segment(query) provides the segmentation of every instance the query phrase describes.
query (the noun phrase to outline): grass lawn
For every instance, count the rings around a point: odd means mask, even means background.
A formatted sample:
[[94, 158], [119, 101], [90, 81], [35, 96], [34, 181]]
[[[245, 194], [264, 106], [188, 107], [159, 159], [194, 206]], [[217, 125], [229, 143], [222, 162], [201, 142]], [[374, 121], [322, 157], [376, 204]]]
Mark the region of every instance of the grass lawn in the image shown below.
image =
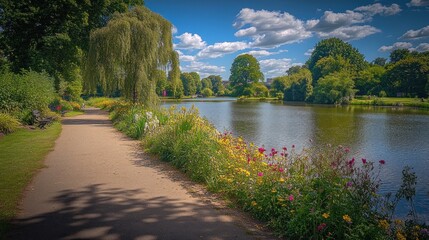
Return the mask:
[[386, 97], [374, 98], [368, 99], [365, 97], [358, 97], [360, 98], [353, 99], [350, 104], [353, 105], [364, 105], [385, 106], [405, 106], [412, 107], [429, 108], [429, 100], [425, 98], [423, 103], [420, 98], [402, 98]]
[[0, 240], [6, 231], [9, 221], [14, 217], [17, 212], [17, 205], [21, 198], [24, 189], [28, 184], [37, 170], [43, 167], [43, 161], [48, 152], [53, 149], [55, 141], [58, 137], [61, 131], [61, 123], [54, 123], [44, 130], [33, 130], [21, 129], [14, 133], [4, 136], [0, 140]]

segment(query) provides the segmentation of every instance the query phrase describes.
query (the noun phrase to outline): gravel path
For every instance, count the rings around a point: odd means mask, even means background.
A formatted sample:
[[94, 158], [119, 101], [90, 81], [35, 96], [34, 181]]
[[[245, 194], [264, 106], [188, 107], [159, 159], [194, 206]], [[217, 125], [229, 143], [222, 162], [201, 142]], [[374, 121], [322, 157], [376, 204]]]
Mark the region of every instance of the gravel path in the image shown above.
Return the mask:
[[97, 109], [86, 109], [86, 114], [63, 120], [63, 129], [54, 149], [47, 157], [45, 163], [47, 167], [38, 173], [28, 188], [20, 207], [21, 212], [13, 224], [9, 239], [216, 239], [244, 239], [265, 238], [258, 230], [252, 229], [252, 224], [246, 223], [229, 210], [218, 208], [209, 200], [200, 197], [207, 194], [198, 190], [193, 193], [191, 185], [181, 174], [140, 151], [139, 142], [128, 138], [113, 128], [105, 112]]

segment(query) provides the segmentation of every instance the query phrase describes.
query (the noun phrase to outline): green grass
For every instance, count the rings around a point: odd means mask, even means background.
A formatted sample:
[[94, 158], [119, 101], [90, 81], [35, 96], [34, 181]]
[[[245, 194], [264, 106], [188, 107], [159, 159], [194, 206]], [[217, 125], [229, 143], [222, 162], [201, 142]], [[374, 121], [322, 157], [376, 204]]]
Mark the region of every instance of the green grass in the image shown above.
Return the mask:
[[369, 99], [365, 97], [354, 98], [350, 103], [352, 105], [364, 105], [385, 106], [399, 106], [414, 107], [425, 108], [429, 108], [429, 100], [425, 98], [423, 103], [420, 98], [404, 98], [382, 97], [377, 97]]
[[35, 130], [21, 129], [14, 133], [4, 136], [0, 140], [0, 240], [6, 231], [9, 221], [17, 214], [17, 205], [21, 198], [23, 192], [37, 170], [43, 167], [43, 160], [47, 153], [53, 149], [55, 140], [57, 139], [61, 131], [61, 127], [60, 123], [54, 123], [44, 130]]
[[85, 113], [82, 111], [69, 111], [71, 112], [66, 112], [65, 115], [65, 117], [71, 117], [81, 115]]

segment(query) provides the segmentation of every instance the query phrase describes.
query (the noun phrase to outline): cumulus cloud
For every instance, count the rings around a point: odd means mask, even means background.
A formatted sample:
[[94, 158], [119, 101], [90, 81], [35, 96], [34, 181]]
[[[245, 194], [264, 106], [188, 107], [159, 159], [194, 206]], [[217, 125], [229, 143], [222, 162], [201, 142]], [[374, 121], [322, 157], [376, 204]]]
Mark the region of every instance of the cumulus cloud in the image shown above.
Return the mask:
[[287, 50], [281, 50], [273, 52], [272, 51], [262, 50], [253, 50], [249, 51], [242, 54], [249, 54], [257, 58], [259, 57], [263, 57], [277, 54], [284, 53], [282, 52], [287, 52]]
[[336, 37], [345, 41], [352, 40], [360, 39], [378, 32], [380, 32], [380, 30], [374, 27], [368, 25], [364, 25], [362, 26], [355, 26], [341, 27], [330, 32], [319, 32], [318, 35], [323, 38], [328, 37]]
[[429, 51], [429, 43], [423, 43], [419, 44], [416, 48], [409, 49], [412, 51], [423, 52]]
[[187, 62], [191, 62], [196, 60], [196, 57], [191, 55], [187, 55], [180, 51], [181, 50], [176, 50], [176, 52], [177, 52], [179, 56], [179, 60], [182, 61]]
[[284, 58], [280, 58], [282, 59], [268, 59], [259, 61], [261, 69], [261, 70], [266, 78], [278, 77], [279, 76], [285, 75], [286, 71], [291, 67], [295, 65], [303, 65], [300, 63], [292, 63], [292, 59]]
[[397, 42], [390, 46], [383, 46], [379, 48], [379, 51], [384, 52], [391, 52], [398, 49], [410, 49], [412, 46], [412, 44], [407, 42]]
[[205, 47], [206, 46], [206, 42], [202, 40], [202, 39], [198, 34], [194, 34], [186, 32], [185, 33], [179, 36], [177, 36], [175, 37], [181, 41], [173, 46], [177, 49], [201, 49]]
[[417, 30], [410, 30], [408, 31], [399, 38], [401, 39], [411, 39], [409, 40], [417, 39], [425, 37], [429, 37], [429, 25], [427, 26]]
[[353, 10], [348, 10], [341, 13], [337, 13], [330, 11], [325, 11], [323, 16], [319, 19], [313, 19], [306, 22], [307, 29], [311, 31], [316, 32], [319, 37], [336, 37], [345, 40], [351, 40], [360, 39], [373, 34], [380, 32], [380, 30], [370, 25], [359, 25], [365, 23], [370, 22], [375, 15], [382, 15], [386, 16], [391, 15], [395, 15], [401, 11], [400, 5], [394, 4], [389, 6], [385, 6], [379, 3], [374, 4], [358, 7]]
[[407, 6], [412, 7], [420, 7], [429, 6], [429, 0], [412, 0], [411, 2], [407, 3]]
[[379, 3], [375, 3], [375, 4], [358, 7], [353, 10], [356, 11], [357, 11], [362, 13], [368, 16], [372, 16], [371, 17], [377, 14], [389, 16], [390, 15], [394, 15], [400, 12], [401, 10], [400, 6], [397, 4], [393, 4], [389, 6], [383, 6], [383, 5]]
[[210, 75], [219, 75], [225, 72], [226, 71], [224, 66], [209, 65], [209, 64], [197, 61], [192, 61], [194, 62], [190, 62], [190, 64], [182, 66], [181, 69], [184, 72], [197, 72], [200, 76], [202, 78], [206, 77]]
[[248, 43], [242, 42], [223, 42], [219, 43], [216, 43], [212, 45], [206, 47], [200, 51], [197, 55], [197, 57], [202, 58], [217, 58], [225, 55], [226, 54], [234, 53], [234, 52], [248, 48]]
[[292, 15], [286, 12], [282, 12], [262, 10], [257, 11], [248, 8], [244, 8], [239, 12], [233, 25], [235, 28], [239, 29], [235, 34], [236, 37], [251, 37], [253, 41], [250, 46], [263, 48], [268, 47], [277, 47], [284, 44], [299, 42], [312, 36], [310, 32], [306, 30], [304, 22], [296, 18]]

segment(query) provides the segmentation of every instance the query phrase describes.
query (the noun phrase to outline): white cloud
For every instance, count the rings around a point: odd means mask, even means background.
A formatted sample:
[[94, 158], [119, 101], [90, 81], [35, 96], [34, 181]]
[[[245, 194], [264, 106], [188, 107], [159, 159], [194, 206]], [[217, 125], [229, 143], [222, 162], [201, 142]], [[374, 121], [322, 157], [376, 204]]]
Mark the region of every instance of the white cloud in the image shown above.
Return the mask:
[[313, 31], [320, 37], [324, 38], [327, 37], [336, 37], [345, 40], [353, 40], [363, 38], [381, 31], [380, 30], [370, 25], [358, 25], [372, 21], [373, 16], [378, 15], [394, 15], [400, 12], [401, 8], [396, 3], [389, 6], [385, 6], [375, 2], [375, 4], [358, 7], [353, 10], [348, 10], [341, 13], [337, 13], [330, 11], [325, 11], [323, 16], [319, 19], [314, 19], [306, 21], [306, 26], [308, 30]]
[[201, 62], [195, 61], [194, 61], [189, 64], [181, 67], [182, 72], [197, 72], [200, 76], [202, 78], [206, 77], [210, 75], [219, 75], [225, 72], [226, 71], [224, 66], [209, 65], [209, 64]]
[[384, 52], [391, 52], [397, 49], [410, 49], [412, 46], [412, 44], [407, 42], [397, 42], [390, 46], [383, 46], [379, 48], [379, 51]]
[[[250, 46], [259, 47], [277, 47], [284, 44], [299, 42], [312, 36], [310, 32], [305, 29], [304, 22], [296, 18], [292, 15], [286, 12], [280, 13], [282, 12], [262, 10], [257, 11], [248, 8], [244, 8], [239, 12], [233, 25], [235, 28], [239, 29], [235, 34], [236, 37], [251, 37], [254, 41]], [[240, 29], [246, 26], [250, 26], [248, 28]]]
[[178, 31], [177, 26], [176, 28], [173, 24], [171, 30], [171, 31], [173, 35], [177, 33]]
[[187, 62], [191, 62], [196, 60], [196, 57], [191, 55], [187, 55], [180, 51], [181, 50], [176, 50], [176, 52], [177, 52], [179, 56], [179, 60], [182, 61]]
[[419, 44], [416, 48], [409, 49], [412, 51], [423, 52], [429, 51], [429, 43], [423, 43]]
[[313, 51], [314, 51], [314, 48], [310, 48], [312, 49], [308, 49], [304, 54], [306, 56], [311, 56]]
[[249, 54], [257, 58], [259, 57], [263, 57], [272, 55], [279, 54], [285, 52], [287, 52], [287, 50], [281, 50], [273, 52], [265, 50], [253, 50], [249, 51], [242, 54]]
[[360, 39], [378, 32], [380, 32], [380, 30], [374, 27], [368, 25], [364, 25], [362, 26], [355, 26], [341, 27], [330, 32], [318, 32], [318, 35], [323, 38], [332, 37], [336, 37], [345, 41], [352, 40]]
[[264, 74], [265, 78], [269, 78], [281, 76], [285, 75], [287, 70], [291, 67], [295, 65], [303, 65], [300, 63], [292, 63], [292, 59], [284, 58], [280, 58], [282, 59], [268, 59], [259, 61], [261, 69], [261, 70]]
[[222, 42], [220, 43], [216, 43], [212, 45], [206, 47], [200, 51], [197, 55], [197, 57], [202, 58], [217, 58], [222, 56], [226, 54], [234, 53], [234, 52], [248, 48], [248, 43], [242, 42]]
[[408, 39], [412, 40], [413, 39], [417, 39], [425, 37], [429, 37], [429, 25], [427, 26], [417, 30], [410, 30], [408, 31], [399, 38], [401, 39]]
[[393, 4], [390, 6], [384, 6], [379, 3], [375, 3], [375, 4], [363, 6], [356, 8], [355, 7], [355, 11], [361, 12], [366, 15], [371, 16], [373, 16], [377, 14], [390, 16], [388, 15], [394, 15], [402, 11], [399, 5], [397, 4]]
[[412, 0], [411, 2], [407, 3], [408, 8], [409, 7], [414, 7], [412, 6], [416, 7], [429, 6], [429, 0]]
[[185, 33], [179, 36], [177, 36], [175, 37], [181, 41], [173, 47], [177, 48], [175, 49], [201, 49], [205, 47], [206, 46], [206, 42], [202, 40], [202, 39], [198, 34], [194, 34], [186, 32]]

